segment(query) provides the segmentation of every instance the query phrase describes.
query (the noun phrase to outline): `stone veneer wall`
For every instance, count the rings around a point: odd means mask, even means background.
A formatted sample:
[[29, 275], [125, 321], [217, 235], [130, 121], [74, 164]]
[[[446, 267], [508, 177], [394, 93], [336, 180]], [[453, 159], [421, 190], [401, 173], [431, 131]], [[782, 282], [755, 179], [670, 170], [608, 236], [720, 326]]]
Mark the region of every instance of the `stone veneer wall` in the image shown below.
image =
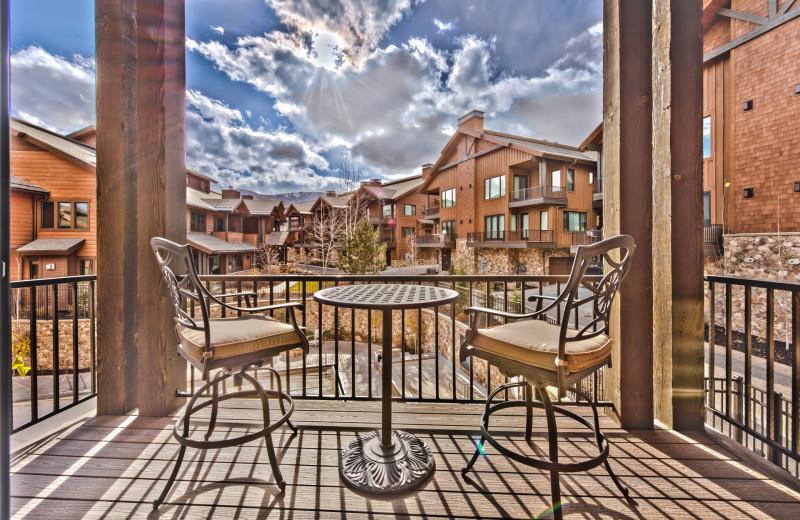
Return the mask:
[[[40, 370], [53, 371], [53, 329], [51, 320], [37, 322], [36, 330], [37, 336], [37, 365]], [[59, 370], [73, 370], [73, 323], [70, 319], [60, 321], [58, 326], [59, 348]], [[90, 321], [86, 319], [78, 319], [78, 368], [82, 370], [90, 367], [91, 360]], [[30, 322], [26, 320], [12, 320], [12, 344], [17, 345], [25, 338], [29, 338], [30, 330]], [[23, 356], [26, 366], [30, 366], [30, 353]]]
[[[463, 266], [470, 275], [488, 274], [499, 275], [515, 275], [519, 274], [534, 275], [548, 275], [548, 259], [552, 257], [566, 257], [570, 256], [569, 250], [565, 249], [518, 248], [481, 248], [467, 247], [465, 239], [458, 239], [452, 260], [454, 264]], [[485, 272], [480, 271], [480, 262], [483, 258], [487, 261], [487, 268]], [[525, 272], [520, 274], [519, 267], [525, 266]]]
[[[757, 233], [727, 235], [723, 236], [724, 255], [705, 257], [705, 273], [713, 275], [796, 283], [800, 283], [800, 265], [792, 265], [788, 262], [792, 259], [800, 259], [800, 233], [774, 234]], [[774, 302], [775, 318], [774, 320], [776, 341], [785, 341], [787, 329], [791, 331], [791, 301], [789, 293], [784, 291], [776, 291]], [[752, 311], [752, 329], [754, 334], [764, 337], [766, 333], [766, 289], [751, 289]], [[742, 331], [745, 327], [745, 313], [744, 308], [745, 292], [743, 288], [734, 286], [731, 291], [732, 301], [732, 329]], [[716, 325], [725, 326], [725, 294], [723, 286], [715, 289], [715, 305]], [[705, 316], [708, 322], [710, 312], [708, 288], [706, 294]]]

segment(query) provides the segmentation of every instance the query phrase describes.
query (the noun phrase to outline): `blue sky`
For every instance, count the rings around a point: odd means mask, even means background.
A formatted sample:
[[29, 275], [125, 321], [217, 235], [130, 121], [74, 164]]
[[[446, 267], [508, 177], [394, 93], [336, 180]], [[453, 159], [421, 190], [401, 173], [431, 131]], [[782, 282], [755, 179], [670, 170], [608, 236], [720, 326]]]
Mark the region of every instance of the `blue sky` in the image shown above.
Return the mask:
[[[327, 0], [186, 0], [187, 73], [187, 164], [218, 179], [222, 183], [265, 193], [336, 189], [335, 175], [343, 157], [350, 157], [369, 177], [396, 178], [420, 172], [421, 163], [433, 162], [455, 128], [456, 118], [475, 108], [486, 112], [486, 128], [576, 145], [598, 124], [602, 115], [602, 0]], [[11, 0], [11, 110], [14, 115], [65, 133], [94, 123], [94, 2], [90, 0]]]

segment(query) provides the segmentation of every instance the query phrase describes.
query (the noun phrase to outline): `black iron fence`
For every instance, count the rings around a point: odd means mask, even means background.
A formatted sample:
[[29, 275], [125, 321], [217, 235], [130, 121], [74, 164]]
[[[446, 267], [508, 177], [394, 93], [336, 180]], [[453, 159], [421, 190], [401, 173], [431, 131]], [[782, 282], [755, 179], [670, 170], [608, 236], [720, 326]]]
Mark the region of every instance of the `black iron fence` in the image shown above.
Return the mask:
[[800, 358], [797, 350], [800, 339], [800, 284], [715, 276], [705, 276], [706, 286], [706, 397], [707, 423], [797, 476], [800, 457]]
[[722, 247], [723, 241], [723, 226], [720, 224], [714, 224], [710, 225], [704, 225], [703, 228], [704, 246]]
[[12, 434], [78, 404], [96, 395], [95, 315], [96, 275], [91, 275], [10, 282], [12, 330], [10, 351], [5, 354], [11, 356], [13, 365], [12, 384], [10, 399], [13, 404]]
[[[393, 395], [398, 399], [412, 401], [462, 402], [482, 401], [491, 389], [509, 380], [484, 360], [460, 362], [459, 349], [467, 330], [467, 319], [463, 312], [468, 306], [479, 305], [513, 312], [522, 310], [527, 296], [534, 294], [557, 294], [566, 282], [567, 276], [489, 276], [433, 275], [419, 276], [393, 275], [380, 277], [353, 275], [308, 276], [288, 275], [260, 275], [256, 276], [201, 276], [213, 294], [252, 292], [257, 293], [259, 305], [295, 301], [305, 305], [296, 318], [309, 335], [311, 346], [308, 355], [296, 350], [274, 359], [273, 364], [283, 375], [283, 383], [294, 396], [312, 399], [378, 399], [383, 391], [380, 387], [381, 318], [380, 311], [344, 309], [318, 305], [313, 299], [313, 293], [324, 288], [355, 283], [396, 283], [433, 285], [457, 289], [460, 295], [456, 302], [440, 307], [410, 311], [394, 311]], [[586, 379], [581, 386], [601, 406], [611, 405], [604, 400], [602, 373]], [[190, 368], [188, 385], [194, 391], [201, 374]], [[212, 316], [230, 316], [224, 309], [212, 307]], [[274, 317], [287, 319], [283, 311], [274, 311]], [[558, 314], [554, 312], [549, 321], [559, 323]], [[493, 317], [487, 324], [502, 323]], [[189, 306], [189, 313], [200, 311]], [[269, 372], [263, 371], [263, 377], [269, 377]]]
[[602, 230], [588, 230], [584, 231], [571, 231], [571, 246], [587, 245], [595, 243], [602, 240]]

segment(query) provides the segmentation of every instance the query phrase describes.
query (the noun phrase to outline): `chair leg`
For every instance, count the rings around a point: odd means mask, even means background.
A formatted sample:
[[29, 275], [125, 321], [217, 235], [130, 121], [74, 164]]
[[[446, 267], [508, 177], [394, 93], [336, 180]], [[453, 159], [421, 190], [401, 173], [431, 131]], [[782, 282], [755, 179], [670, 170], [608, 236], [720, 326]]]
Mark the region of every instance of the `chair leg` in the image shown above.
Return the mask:
[[[545, 387], [536, 386], [540, 400], [543, 403], [547, 421], [548, 431], [549, 455], [550, 461], [554, 463], [558, 463], [558, 445], [557, 428], [553, 406]], [[558, 470], [551, 470], [551, 490], [553, 517], [557, 520], [561, 520], [562, 516], [559, 474]]]
[[532, 388], [530, 384], [526, 384], [524, 388], [525, 399], [526, 403], [526, 433], [525, 438], [527, 442], [530, 442], [532, 437], [532, 413], [533, 409]]
[[[275, 452], [273, 443], [271, 437], [271, 433], [267, 433], [264, 437], [271, 468], [277, 484], [281, 491], [285, 490], [286, 483], [282, 476]], [[242, 372], [241, 376], [254, 386], [261, 400], [262, 405], [263, 423], [265, 427], [270, 424], [269, 405], [268, 396], [259, 382], [249, 374]]]
[[216, 383], [212, 388], [212, 396], [211, 415], [208, 430], [204, 436], [205, 440], [209, 440], [215, 428], [218, 411], [218, 407], [219, 395], [218, 386]]
[[476, 449], [473, 455], [467, 464], [461, 470], [463, 476], [470, 471], [477, 460], [483, 448], [483, 444], [485, 439], [482, 435], [476, 446]]
[[[177, 458], [171, 474], [164, 489], [163, 490], [158, 499], [154, 500], [153, 505], [153, 509], [156, 510], [163, 503], [177, 476], [185, 454], [186, 448], [185, 444], [181, 444]], [[183, 432], [184, 439], [189, 436], [189, 430], [190, 418], [193, 404], [195, 399], [192, 399], [187, 405], [184, 417]], [[219, 382], [220, 378], [216, 378], [215, 383]], [[197, 392], [199, 393], [203, 391], [203, 388]], [[212, 386], [216, 389], [216, 383]]]
[[[593, 411], [594, 425], [594, 431], [597, 445], [601, 452], [603, 451], [601, 434], [599, 424], [599, 418], [596, 406], [592, 400], [587, 399]], [[627, 498], [629, 497], [629, 490], [619, 479], [614, 473], [607, 458], [604, 462], [604, 466], [615, 484], [623, 495]]]
[[[282, 393], [282, 381], [280, 376], [277, 371], [272, 367], [265, 367], [270, 371], [276, 373], [277, 385], [277, 390], [279, 394]], [[286, 423], [294, 433], [297, 433], [298, 429], [288, 418]], [[278, 402], [282, 415], [286, 413], [284, 404], [283, 400], [279, 398]]]

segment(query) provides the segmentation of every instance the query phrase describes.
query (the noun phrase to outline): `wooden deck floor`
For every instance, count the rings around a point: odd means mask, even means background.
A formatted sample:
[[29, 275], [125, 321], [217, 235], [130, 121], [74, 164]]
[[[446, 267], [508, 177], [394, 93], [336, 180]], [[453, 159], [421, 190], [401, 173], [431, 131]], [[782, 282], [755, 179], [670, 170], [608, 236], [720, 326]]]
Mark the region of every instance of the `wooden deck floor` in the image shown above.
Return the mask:
[[[394, 426], [417, 433], [434, 450], [437, 468], [435, 476], [418, 491], [389, 499], [362, 496], [341, 485], [337, 465], [339, 450], [360, 431], [372, 429], [380, 423], [380, 403], [298, 401], [293, 419], [301, 428], [297, 436], [281, 430], [275, 436], [281, 467], [288, 486], [282, 495], [274, 484], [262, 442], [204, 453], [189, 449], [177, 483], [158, 512], [151, 512], [151, 501], [160, 493], [178, 448], [170, 433], [174, 419], [127, 416], [101, 416], [70, 428], [14, 455], [12, 462], [12, 509], [17, 517], [61, 519], [66, 518], [384, 518], [389, 517], [544, 518], [549, 510], [549, 477], [545, 473], [519, 465], [487, 449], [486, 459], [479, 460], [469, 478], [463, 478], [459, 470], [472, 453], [481, 409], [479, 405], [426, 404], [396, 404]], [[601, 466], [586, 474], [562, 475], [562, 491], [568, 502], [563, 507], [566, 517], [611, 518], [800, 518], [800, 496], [749, 468], [745, 463], [701, 434], [682, 435], [668, 430], [629, 432], [615, 427], [613, 421], [602, 419], [611, 445], [612, 466], [632, 491], [633, 503], [625, 502]], [[253, 425], [260, 415], [250, 400], [228, 401], [228, 408], [220, 417], [215, 438], [227, 436]], [[591, 434], [560, 420], [562, 460], [594, 451]], [[521, 450], [531, 453], [542, 449], [528, 446], [519, 434], [525, 421], [513, 410], [493, 421]], [[546, 447], [543, 418], [538, 418], [534, 440]]]

